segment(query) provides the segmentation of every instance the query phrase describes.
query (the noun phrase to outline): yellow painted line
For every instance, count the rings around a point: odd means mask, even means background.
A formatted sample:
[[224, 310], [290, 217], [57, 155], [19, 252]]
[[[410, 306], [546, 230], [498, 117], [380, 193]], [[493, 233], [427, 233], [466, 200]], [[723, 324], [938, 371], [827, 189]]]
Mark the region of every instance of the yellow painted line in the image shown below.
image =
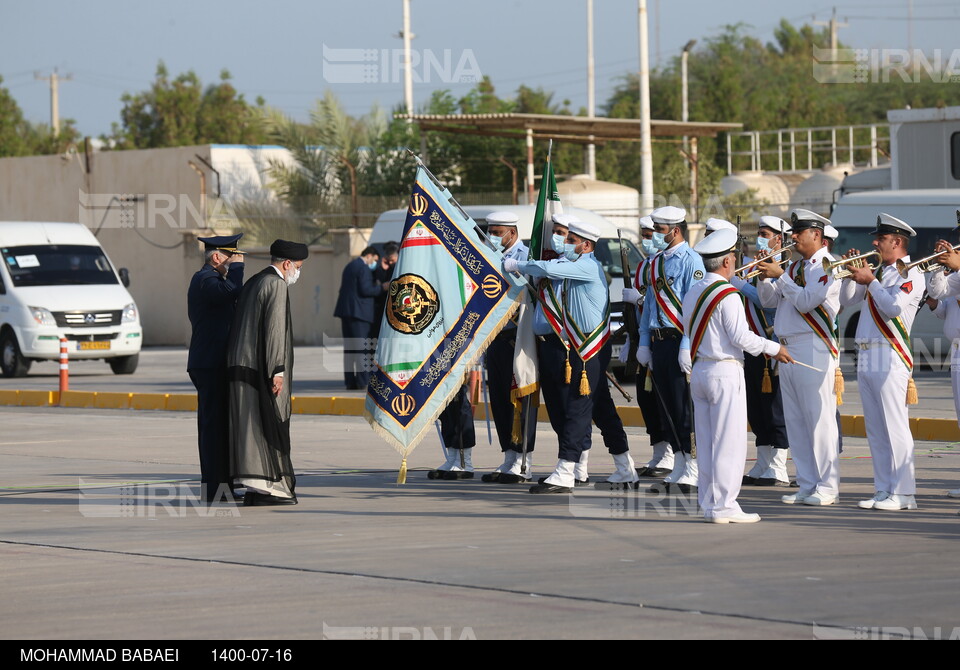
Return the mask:
[[[185, 411], [196, 411], [197, 399], [196, 394], [166, 394], [68, 391], [64, 393], [62, 406], [86, 408]], [[359, 416], [363, 414], [365, 398], [354, 396], [293, 396], [292, 401], [292, 413], [309, 415]], [[909, 420], [914, 439], [928, 441], [960, 442], [960, 426], [954, 418], [915, 417]], [[60, 392], [29, 390], [0, 390], [0, 406], [56, 406], [60, 400]], [[850, 437], [866, 437], [864, 417], [860, 415], [841, 415], [842, 435]], [[644, 427], [642, 415], [637, 406], [617, 406], [624, 426]], [[482, 403], [476, 407], [475, 421], [485, 421], [485, 409]], [[538, 410], [538, 422], [549, 422], [545, 406], [541, 405]]]
[[96, 406], [96, 402], [97, 392], [67, 391], [60, 394], [59, 405], [63, 407], [86, 408]]
[[130, 393], [112, 392], [98, 392], [96, 395], [95, 407], [103, 409], [128, 409], [130, 406], [131, 399], [134, 394]]

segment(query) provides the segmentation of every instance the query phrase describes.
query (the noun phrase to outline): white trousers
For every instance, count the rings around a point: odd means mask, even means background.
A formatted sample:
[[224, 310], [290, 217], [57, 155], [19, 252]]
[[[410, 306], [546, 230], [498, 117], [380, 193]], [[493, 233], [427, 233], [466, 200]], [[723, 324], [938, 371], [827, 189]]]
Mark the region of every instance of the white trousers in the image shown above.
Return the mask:
[[799, 365], [781, 364], [779, 370], [785, 422], [792, 456], [797, 473], [797, 481], [801, 492], [820, 492], [835, 497], [839, 492], [839, 437], [836, 415], [837, 404], [834, 389], [836, 362], [825, 344], [812, 333], [781, 339], [794, 359], [820, 369], [822, 373]]
[[699, 360], [694, 365], [691, 376], [691, 394], [694, 404], [695, 429], [697, 446], [697, 461], [699, 466], [698, 497], [705, 518], [711, 518], [738, 515], [741, 509], [736, 499], [740, 491], [747, 448], [747, 429], [746, 400], [743, 367], [736, 362]]
[[888, 343], [879, 343], [858, 351], [858, 380], [867, 436], [872, 458], [876, 490], [901, 495], [912, 495], [916, 493], [914, 462], [914, 441], [910, 430], [906, 394], [910, 371]]
[[955, 409], [958, 419], [958, 424], [960, 424], [960, 340], [956, 340], [952, 343], [951, 350], [951, 377]]

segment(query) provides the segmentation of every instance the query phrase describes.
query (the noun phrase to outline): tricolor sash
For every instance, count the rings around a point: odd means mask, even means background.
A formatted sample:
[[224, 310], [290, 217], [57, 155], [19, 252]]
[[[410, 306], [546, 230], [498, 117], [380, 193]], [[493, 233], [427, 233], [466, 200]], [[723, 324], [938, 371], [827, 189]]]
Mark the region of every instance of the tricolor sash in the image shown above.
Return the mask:
[[718, 280], [707, 287], [700, 296], [694, 308], [690, 323], [690, 327], [693, 334], [691, 341], [691, 360], [696, 361], [697, 353], [710, 318], [717, 307], [724, 298], [739, 291], [726, 280]]
[[665, 275], [665, 256], [661, 252], [651, 263], [651, 283], [655, 291], [656, 302], [660, 310], [667, 318], [671, 325], [682, 333], [684, 331], [681, 312], [682, 308], [682, 303], [673, 291]]
[[[798, 312], [813, 331], [816, 336], [824, 342], [834, 359], [839, 359], [839, 339], [835, 322], [821, 305], [807, 313]], [[805, 261], [801, 259], [791, 264], [788, 273], [789, 277], [800, 287], [805, 287], [805, 282], [803, 265]]]
[[[564, 324], [571, 343], [578, 353], [581, 359], [585, 362], [594, 356], [598, 354], [611, 335], [610, 326], [610, 306], [608, 301], [600, 324], [592, 331], [586, 332], [574, 321], [564, 301]], [[564, 281], [564, 293], [568, 290]]]
[[563, 315], [563, 309], [561, 305], [561, 297], [557, 295], [553, 288], [553, 282], [548, 279], [544, 278], [538, 291], [539, 300], [544, 312], [547, 321], [553, 330], [561, 340], [565, 341]]
[[[910, 336], [901, 317], [895, 317], [886, 321], [879, 311], [872, 296], [868, 291], [866, 296], [871, 317], [884, 338], [888, 342], [910, 371], [913, 369], [913, 360], [911, 351]], [[876, 277], [880, 281], [883, 267], [877, 269]]]

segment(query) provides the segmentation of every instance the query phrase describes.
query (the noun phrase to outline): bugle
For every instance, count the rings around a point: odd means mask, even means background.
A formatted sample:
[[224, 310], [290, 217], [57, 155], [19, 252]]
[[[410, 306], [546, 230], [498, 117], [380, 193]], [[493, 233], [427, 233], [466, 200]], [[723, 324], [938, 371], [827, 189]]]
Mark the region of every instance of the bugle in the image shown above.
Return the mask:
[[[944, 270], [948, 269], [943, 266], [935, 260], [940, 255], [948, 251], [944, 250], [932, 254], [926, 257], [910, 263], [904, 263], [902, 259], [896, 260], [896, 267], [902, 278], [907, 278], [910, 269], [916, 267], [922, 273], [928, 273], [940, 270]], [[960, 250], [960, 244], [950, 247], [950, 251]]]
[[837, 268], [853, 263], [862, 263], [871, 258], [876, 258], [876, 265], [867, 263], [867, 267], [875, 271], [880, 267], [881, 259], [881, 254], [877, 251], [870, 252], [848, 258], [842, 258], [835, 261], [824, 258], [822, 262], [823, 271], [828, 275], [832, 275], [834, 279], [844, 279], [852, 276], [852, 270], [848, 268], [837, 270]]
[[[782, 248], [774, 250], [763, 256], [755, 259], [735, 270], [735, 275], [742, 279], [747, 280], [759, 275], [762, 271], [754, 268], [761, 263], [775, 262], [780, 265], [784, 265], [792, 261], [794, 242], [792, 243]], [[777, 255], [781, 255], [780, 260], [773, 261]]]

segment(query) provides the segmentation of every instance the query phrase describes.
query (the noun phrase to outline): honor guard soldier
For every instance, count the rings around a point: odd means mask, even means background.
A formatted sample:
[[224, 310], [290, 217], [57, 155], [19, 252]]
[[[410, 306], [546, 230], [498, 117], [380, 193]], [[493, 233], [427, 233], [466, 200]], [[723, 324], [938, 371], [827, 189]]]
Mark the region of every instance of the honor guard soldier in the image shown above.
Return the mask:
[[236, 308], [236, 302], [243, 284], [244, 265], [242, 252], [236, 248], [241, 235], [196, 238], [204, 244], [205, 265], [192, 277], [188, 291], [188, 315], [192, 328], [187, 371], [197, 391], [198, 403], [198, 439], [202, 494], [208, 503], [217, 500], [221, 494], [220, 487], [230, 490], [229, 463], [229, 389], [227, 375], [227, 343]]
[[[766, 355], [755, 356], [747, 352], [744, 357], [744, 371], [746, 387], [748, 421], [755, 435], [757, 456], [753, 467], [743, 478], [744, 485], [788, 487], [790, 482], [787, 470], [788, 442], [779, 377], [775, 361]], [[745, 280], [735, 275], [730, 281], [740, 292], [743, 299], [747, 323], [751, 331], [758, 336], [778, 341], [773, 333], [776, 309], [762, 307], [757, 290], [759, 275]], [[778, 253], [782, 240], [791, 234], [790, 225], [776, 216], [760, 216], [755, 254], [759, 259], [769, 255], [772, 260], [783, 261]], [[744, 264], [749, 263], [754, 258], [744, 258]]]
[[827, 225], [824, 229], [824, 237], [823, 244], [826, 246], [831, 257], [833, 257], [833, 246], [839, 236], [839, 232], [833, 225]]
[[[517, 327], [512, 321], [507, 324], [490, 344], [485, 354], [489, 393], [490, 407], [504, 460], [493, 472], [483, 475], [482, 480], [486, 482], [518, 483], [530, 479], [529, 459], [526, 473], [521, 472], [523, 461], [523, 433], [526, 432], [527, 453], [533, 452], [536, 434], [536, 416], [521, 410], [527, 403], [519, 403], [515, 406], [511, 398], [511, 391], [514, 385], [513, 366], [517, 335]], [[530, 251], [520, 239], [517, 227], [518, 218], [515, 213], [507, 211], [495, 211], [486, 216], [488, 238], [496, 251], [502, 252], [504, 259], [527, 261]], [[514, 435], [514, 423], [520, 428]]]
[[[611, 356], [609, 313], [609, 290], [603, 267], [595, 258], [593, 252], [601, 234], [595, 225], [565, 218], [568, 230], [562, 258], [551, 261], [534, 261], [520, 262], [510, 259], [504, 260], [504, 270], [550, 279], [549, 290], [556, 294], [552, 283], [560, 279], [562, 292], [558, 303], [543, 303], [546, 318], [551, 321], [560, 320], [552, 328], [560, 341], [547, 350], [548, 358], [540, 360], [540, 368], [555, 367], [564, 371], [562, 389], [556, 394], [549, 392], [547, 379], [541, 379], [552, 424], [559, 434], [559, 460], [554, 472], [543, 481], [529, 489], [531, 493], [571, 493], [578, 477], [577, 466], [590, 446], [593, 421], [601, 428], [606, 446], [613, 455], [617, 470], [607, 481], [612, 484], [629, 484], [639, 480], [628, 449], [626, 435], [610, 394], [604, 374]], [[557, 406], [557, 400], [563, 403], [562, 408]]]
[[737, 230], [735, 225], [725, 220], [717, 218], [709, 218], [705, 225], [705, 237], [711, 235], [711, 234], [720, 230], [732, 230], [736, 232]]
[[743, 303], [739, 293], [730, 282], [736, 268], [739, 237], [735, 230], [721, 228], [697, 244], [695, 251], [703, 257], [706, 275], [689, 289], [683, 300], [684, 330], [690, 336], [692, 365], [690, 385], [693, 400], [699, 465], [698, 499], [706, 521], [714, 523], [752, 523], [760, 520], [760, 515], [743, 512], [736, 500], [740, 490], [743, 464], [746, 454], [747, 407], [742, 353], [774, 357], [781, 363], [791, 363], [792, 359], [784, 346], [751, 332], [747, 325]]
[[653, 384], [661, 406], [661, 415], [671, 428], [675, 458], [673, 470], [663, 481], [669, 484], [676, 484], [679, 491], [690, 492], [697, 486], [697, 462], [691, 452], [691, 427], [689, 383], [679, 360], [682, 356], [689, 368], [689, 340], [683, 330], [682, 301], [690, 287], [705, 276], [702, 259], [685, 241], [686, 228], [685, 209], [667, 205], [650, 213], [655, 227], [654, 244], [660, 251], [650, 262], [651, 289], [646, 292], [637, 358], [641, 365], [652, 368]]
[[[856, 333], [858, 383], [864, 415], [864, 422], [872, 458], [876, 495], [859, 503], [860, 508], [887, 510], [916, 509], [915, 493], [914, 444], [906, 405], [916, 403], [916, 391], [912, 381], [913, 359], [910, 342], [910, 334], [914, 319], [921, 305], [925, 286], [924, 275], [915, 267], [908, 270], [904, 278], [898, 271], [898, 261], [909, 264], [908, 241], [917, 234], [906, 222], [882, 212], [878, 217], [873, 245], [881, 257], [876, 267], [862, 266], [849, 268], [851, 274], [843, 283], [840, 298], [843, 307], [867, 303], [861, 310]], [[845, 258], [860, 255], [854, 249]]]
[[817, 506], [834, 504], [839, 496], [838, 429], [836, 420], [839, 343], [835, 326], [839, 305], [839, 284], [824, 270], [822, 262], [828, 253], [822, 242], [824, 228], [830, 221], [808, 210], [792, 210], [790, 222], [795, 251], [802, 257], [785, 268], [775, 262], [760, 263], [763, 279], [757, 286], [762, 306], [776, 309], [775, 332], [781, 344], [787, 346], [795, 360], [812, 367], [793, 365], [781, 367], [779, 376], [788, 438], [796, 469], [799, 492], [781, 497], [783, 503]]
[[474, 478], [474, 467], [472, 463], [472, 450], [476, 443], [476, 437], [473, 410], [470, 397], [470, 385], [466, 382], [454, 396], [438, 417], [441, 441], [446, 458], [445, 462], [435, 469], [428, 472], [428, 479], [454, 481]]
[[[636, 397], [644, 421], [645, 429], [653, 449], [653, 458], [643, 467], [638, 469], [638, 476], [663, 478], [673, 470], [674, 460], [674, 450], [669, 441], [671, 437], [661, 416], [661, 410], [655, 392], [646, 378], [653, 373], [648, 367], [640, 366], [636, 374]], [[651, 262], [657, 251], [653, 243], [654, 225], [650, 215], [640, 218], [641, 241], [646, 257], [637, 268], [632, 287], [624, 287], [622, 297], [626, 309], [635, 304], [638, 325], [642, 322], [644, 296], [651, 286], [650, 274]], [[620, 362], [625, 363], [635, 344], [628, 340], [621, 350]]]
[[[938, 301], [935, 312], [937, 317], [944, 320], [944, 334], [951, 342], [951, 379], [956, 413], [960, 421], [960, 273], [960, 250], [953, 249], [950, 243], [940, 239], [935, 250], [942, 252], [935, 260], [950, 273], [940, 272], [938, 269], [930, 273], [927, 283], [928, 293], [931, 299]], [[947, 495], [952, 498], [960, 498], [960, 488], [949, 491]], [[958, 211], [958, 221], [960, 221], [960, 211]], [[960, 232], [959, 224], [955, 232]]]

